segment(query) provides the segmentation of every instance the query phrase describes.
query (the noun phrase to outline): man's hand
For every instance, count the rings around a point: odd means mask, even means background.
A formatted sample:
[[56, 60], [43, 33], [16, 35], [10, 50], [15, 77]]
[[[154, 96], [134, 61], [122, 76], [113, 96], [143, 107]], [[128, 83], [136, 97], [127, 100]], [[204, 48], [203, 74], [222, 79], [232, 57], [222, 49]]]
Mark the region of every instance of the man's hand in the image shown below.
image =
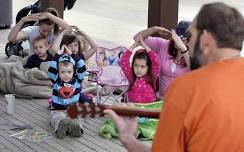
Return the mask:
[[[127, 139], [127, 137], [131, 136], [135, 136], [137, 132], [137, 124], [136, 117], [126, 116], [120, 116], [116, 114], [113, 110], [108, 109], [104, 110], [105, 115], [106, 114], [109, 114], [112, 118], [113, 119], [118, 130], [120, 140], [123, 142]], [[126, 106], [125, 104], [124, 106]]]

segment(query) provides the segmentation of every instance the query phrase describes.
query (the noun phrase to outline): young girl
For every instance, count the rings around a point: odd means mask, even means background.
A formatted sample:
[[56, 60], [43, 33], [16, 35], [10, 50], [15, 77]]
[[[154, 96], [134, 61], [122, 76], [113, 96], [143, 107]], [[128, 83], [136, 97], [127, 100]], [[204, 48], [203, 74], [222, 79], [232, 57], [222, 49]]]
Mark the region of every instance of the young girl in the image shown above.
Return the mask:
[[[60, 50], [63, 45], [65, 45], [71, 50], [73, 54], [75, 54], [79, 55], [82, 59], [86, 60], [90, 58], [96, 51], [97, 46], [95, 42], [85, 33], [80, 30], [79, 29], [78, 27], [74, 26], [70, 26], [69, 28], [65, 30], [59, 35], [52, 48], [54, 50]], [[89, 43], [90, 47], [88, 50], [88, 46], [87, 42]]]
[[[151, 51], [151, 50], [144, 42], [141, 36], [138, 39], [123, 55], [121, 59], [121, 67], [123, 71], [129, 82], [128, 98], [130, 103], [131, 102], [146, 103], [152, 102], [156, 100], [156, 82], [158, 78], [160, 69], [159, 64], [159, 60], [157, 56], [154, 51]], [[132, 50], [140, 44], [144, 49], [140, 49], [135, 52], [132, 53]]]
[[[180, 21], [175, 30], [170, 31], [162, 27], [155, 26], [141, 31], [134, 36], [134, 40], [138, 39], [138, 35], [141, 35], [144, 40], [145, 43], [156, 53], [160, 60], [160, 66], [159, 87], [159, 96], [163, 99], [166, 90], [170, 83], [179, 76], [190, 71], [190, 62], [189, 53], [186, 46], [188, 40], [190, 35], [187, 31], [191, 23], [192, 22], [184, 21]], [[172, 36], [171, 37], [171, 39], [165, 39], [158, 37], [156, 37], [150, 36], [155, 33]]]

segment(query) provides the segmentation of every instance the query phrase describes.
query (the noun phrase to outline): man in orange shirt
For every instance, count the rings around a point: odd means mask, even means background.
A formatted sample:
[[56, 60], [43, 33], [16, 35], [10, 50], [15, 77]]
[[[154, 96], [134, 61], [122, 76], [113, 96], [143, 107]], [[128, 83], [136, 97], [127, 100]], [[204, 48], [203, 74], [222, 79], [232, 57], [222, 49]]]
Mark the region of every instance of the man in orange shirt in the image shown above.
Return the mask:
[[192, 35], [188, 45], [189, 45], [191, 60], [191, 67], [195, 70], [176, 79], [168, 89], [165, 97], [163, 110], [160, 117], [156, 135], [153, 142], [152, 148], [147, 147], [139, 142], [134, 135], [136, 133], [137, 125], [135, 118], [119, 116], [111, 110], [105, 110], [105, 112], [111, 115], [114, 120], [119, 132], [119, 137], [121, 141], [130, 152], [145, 152], [149, 151], [158, 152], [228, 152], [244, 152], [244, 108], [244, 59], [240, 57], [240, 53], [244, 36], [244, 20], [242, 15], [235, 9], [223, 3], [211, 3], [203, 6], [197, 16], [193, 21], [190, 31]]

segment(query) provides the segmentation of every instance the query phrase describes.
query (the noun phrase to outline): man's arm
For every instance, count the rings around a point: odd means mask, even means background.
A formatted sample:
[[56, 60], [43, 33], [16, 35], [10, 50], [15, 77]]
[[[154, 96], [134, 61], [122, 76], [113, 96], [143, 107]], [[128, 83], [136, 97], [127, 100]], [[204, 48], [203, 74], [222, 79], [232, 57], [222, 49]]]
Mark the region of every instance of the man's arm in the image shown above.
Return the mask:
[[43, 19], [48, 18], [57, 24], [63, 29], [61, 30], [67, 29], [69, 26], [69, 24], [64, 20], [48, 12], [44, 12], [46, 13], [42, 13], [40, 19], [40, 20]]
[[143, 145], [139, 140], [137, 140], [135, 136], [131, 135], [132, 136], [125, 136], [121, 138], [120, 136], [120, 139], [121, 141], [128, 151], [129, 152], [151, 152], [151, 148], [146, 146], [147, 145]]

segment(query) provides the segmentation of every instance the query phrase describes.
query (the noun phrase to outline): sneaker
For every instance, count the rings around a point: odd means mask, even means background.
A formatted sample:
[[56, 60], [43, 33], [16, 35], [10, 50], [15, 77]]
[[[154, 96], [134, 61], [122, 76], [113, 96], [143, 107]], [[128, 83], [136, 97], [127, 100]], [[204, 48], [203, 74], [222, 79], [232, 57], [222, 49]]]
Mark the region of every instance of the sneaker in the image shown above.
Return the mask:
[[66, 134], [68, 130], [70, 125], [71, 125], [72, 122], [71, 119], [67, 118], [62, 118], [64, 119], [61, 119], [58, 125], [57, 132], [56, 130], [57, 138], [61, 139], [64, 138], [64, 137]]
[[70, 129], [70, 135], [73, 137], [81, 137], [84, 132], [82, 128], [81, 127], [81, 126], [78, 122], [74, 121], [72, 121], [70, 125], [69, 131]]

